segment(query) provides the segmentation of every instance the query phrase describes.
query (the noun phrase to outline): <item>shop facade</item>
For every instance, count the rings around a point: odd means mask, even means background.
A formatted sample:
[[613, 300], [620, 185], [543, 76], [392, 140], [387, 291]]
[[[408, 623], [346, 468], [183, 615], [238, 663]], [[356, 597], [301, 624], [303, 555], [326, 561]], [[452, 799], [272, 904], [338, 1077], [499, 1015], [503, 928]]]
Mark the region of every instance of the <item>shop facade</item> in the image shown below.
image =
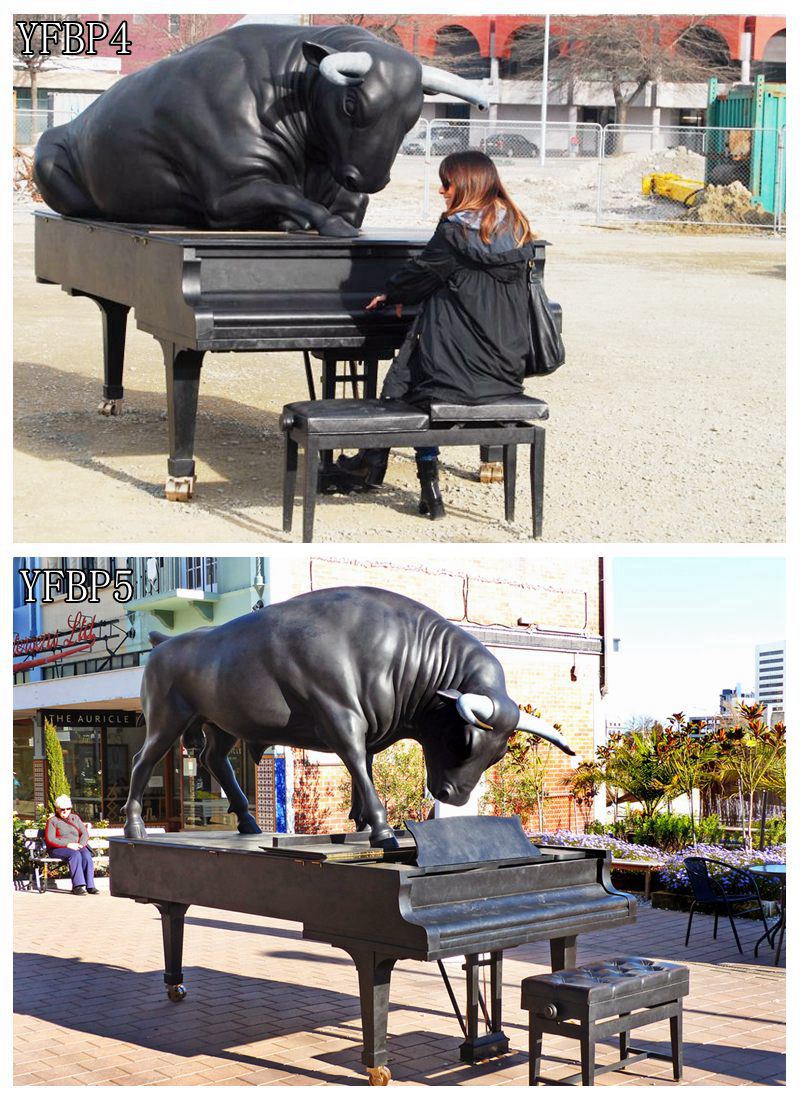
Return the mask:
[[[141, 679], [151, 647], [148, 635], [154, 628], [170, 635], [223, 622], [242, 614], [255, 613], [269, 592], [263, 559], [170, 558], [157, 557], [133, 559], [87, 559], [17, 559], [15, 565], [14, 712], [13, 742], [14, 810], [23, 817], [33, 818], [48, 796], [47, 743], [59, 745], [73, 804], [84, 821], [123, 825], [123, 812], [134, 758], [144, 742], [145, 728], [140, 702]], [[155, 768], [144, 797], [143, 814], [146, 823], [169, 830], [235, 828], [236, 818], [228, 812], [228, 800], [194, 751], [178, 742]], [[120, 605], [105, 591], [97, 604], [67, 603], [62, 593], [50, 603], [24, 604], [20, 568], [96, 568], [100, 566], [131, 578], [132, 596]], [[266, 755], [258, 767], [238, 743], [229, 756], [237, 779], [262, 827], [271, 830], [286, 828], [286, 763], [281, 752]]]

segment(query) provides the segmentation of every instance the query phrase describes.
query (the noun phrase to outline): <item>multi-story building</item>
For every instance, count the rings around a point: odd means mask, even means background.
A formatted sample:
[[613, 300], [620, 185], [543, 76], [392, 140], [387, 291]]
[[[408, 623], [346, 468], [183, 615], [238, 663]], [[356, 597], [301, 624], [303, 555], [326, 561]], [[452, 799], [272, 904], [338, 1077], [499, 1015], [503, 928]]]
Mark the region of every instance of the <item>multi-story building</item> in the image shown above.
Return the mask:
[[767, 705], [770, 714], [774, 715], [775, 711], [783, 712], [785, 707], [784, 685], [785, 673], [785, 641], [773, 643], [764, 643], [756, 646], [755, 655], [755, 675], [756, 683], [755, 692], [757, 701]]
[[[489, 121], [502, 123], [539, 121], [542, 113], [542, 61], [545, 48], [543, 16], [513, 15], [494, 16], [416, 15], [374, 15], [355, 17], [366, 26], [380, 27], [382, 34], [413, 53], [471, 79], [484, 79], [489, 102]], [[691, 27], [674, 50], [701, 51], [710, 59], [708, 77], [712, 66], [724, 68], [750, 79], [761, 73], [770, 81], [786, 81], [786, 17], [709, 15], [698, 23], [697, 17], [664, 15], [655, 18], [654, 26], [663, 44], [674, 42]], [[586, 72], [576, 80], [563, 61], [582, 24], [578, 17], [552, 16], [550, 29], [547, 116], [549, 122], [609, 124], [624, 121], [617, 118], [611, 84]], [[647, 80], [626, 110], [627, 125], [698, 127], [705, 124], [708, 93], [704, 76], [694, 81]], [[439, 95], [426, 101], [422, 118], [478, 119], [478, 109]], [[313, 23], [354, 20], [352, 16], [313, 15]], [[626, 95], [636, 90], [634, 81], [625, 85]]]

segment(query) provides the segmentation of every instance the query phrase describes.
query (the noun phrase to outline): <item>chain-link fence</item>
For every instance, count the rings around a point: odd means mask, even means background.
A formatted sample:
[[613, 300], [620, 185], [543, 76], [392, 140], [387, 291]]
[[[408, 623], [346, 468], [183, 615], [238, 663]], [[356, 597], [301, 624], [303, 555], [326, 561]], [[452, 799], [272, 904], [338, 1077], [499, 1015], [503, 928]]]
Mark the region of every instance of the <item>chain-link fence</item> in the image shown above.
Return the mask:
[[37, 108], [18, 108], [14, 111], [13, 122], [13, 141], [14, 147], [23, 149], [30, 148], [35, 146], [41, 133], [50, 128], [67, 123], [81, 111], [80, 106], [70, 110], [58, 110], [44, 106]]
[[598, 220], [603, 224], [619, 222], [699, 223], [711, 226], [731, 225], [778, 230], [784, 225], [785, 185], [785, 131], [778, 129], [610, 125], [604, 128], [601, 191]]
[[599, 209], [600, 160], [602, 153], [602, 129], [598, 124], [540, 123], [532, 122], [437, 119], [420, 125], [401, 151], [404, 157], [424, 157], [423, 215], [428, 218], [437, 206], [435, 196], [439, 186], [438, 165], [446, 155], [469, 148], [482, 150], [497, 163], [505, 185], [533, 222], [563, 218], [594, 222]]
[[[786, 131], [782, 129], [616, 125], [586, 123], [435, 119], [421, 120], [405, 140], [393, 166], [390, 188], [370, 200], [383, 225], [428, 225], [440, 207], [438, 166], [445, 155], [470, 148], [483, 150], [497, 162], [505, 185], [536, 227], [554, 221], [575, 221], [593, 225], [644, 223], [699, 223], [709, 226], [732, 226], [779, 231], [785, 230], [786, 170]], [[28, 187], [32, 149], [44, 129], [70, 121], [79, 111], [17, 108], [14, 115], [15, 189], [23, 195]]]

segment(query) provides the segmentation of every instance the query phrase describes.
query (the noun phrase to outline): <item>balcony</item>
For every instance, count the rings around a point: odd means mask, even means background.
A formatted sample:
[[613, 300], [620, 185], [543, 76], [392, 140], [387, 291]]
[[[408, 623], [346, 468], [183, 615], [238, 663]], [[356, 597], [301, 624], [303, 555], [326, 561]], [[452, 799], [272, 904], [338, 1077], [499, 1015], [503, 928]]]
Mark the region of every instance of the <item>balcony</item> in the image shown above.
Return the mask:
[[217, 590], [217, 559], [212, 557], [168, 558], [152, 557], [132, 559], [131, 564], [134, 571], [134, 598], [125, 606], [128, 611], [142, 611], [153, 615], [168, 629], [173, 629], [175, 612], [191, 605], [209, 621], [213, 621], [215, 604], [220, 600]]

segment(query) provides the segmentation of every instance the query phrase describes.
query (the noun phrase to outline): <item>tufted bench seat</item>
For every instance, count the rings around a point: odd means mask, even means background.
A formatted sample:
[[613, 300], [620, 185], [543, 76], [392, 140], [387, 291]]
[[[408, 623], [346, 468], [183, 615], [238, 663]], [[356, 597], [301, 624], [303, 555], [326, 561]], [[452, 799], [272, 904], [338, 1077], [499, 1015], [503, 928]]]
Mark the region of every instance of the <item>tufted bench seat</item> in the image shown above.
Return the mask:
[[321, 456], [335, 449], [452, 446], [462, 445], [502, 446], [505, 494], [505, 519], [510, 522], [515, 518], [516, 448], [519, 443], [530, 445], [530, 465], [533, 538], [541, 538], [544, 477], [544, 429], [540, 423], [549, 417], [548, 404], [535, 398], [522, 395], [472, 406], [433, 401], [427, 408], [381, 399], [345, 399], [295, 402], [284, 407], [280, 422], [286, 438], [283, 490], [283, 531], [291, 532], [299, 448], [303, 449], [305, 456], [303, 487], [303, 542], [312, 542], [314, 510]]
[[[648, 1057], [672, 1061], [674, 1080], [679, 1080], [682, 1074], [682, 1001], [689, 991], [689, 972], [686, 966], [635, 957], [620, 957], [594, 962], [578, 967], [524, 979], [522, 985], [522, 1007], [529, 1012], [529, 1083], [593, 1084], [595, 1075], [619, 1069]], [[558, 1081], [544, 1081], [540, 1074], [543, 1033], [580, 1039], [581, 1073]], [[628, 1035], [633, 1029], [666, 1019], [670, 1021], [671, 1054], [667, 1055], [628, 1046]], [[620, 1060], [610, 1065], [595, 1066], [595, 1043], [619, 1034]]]

